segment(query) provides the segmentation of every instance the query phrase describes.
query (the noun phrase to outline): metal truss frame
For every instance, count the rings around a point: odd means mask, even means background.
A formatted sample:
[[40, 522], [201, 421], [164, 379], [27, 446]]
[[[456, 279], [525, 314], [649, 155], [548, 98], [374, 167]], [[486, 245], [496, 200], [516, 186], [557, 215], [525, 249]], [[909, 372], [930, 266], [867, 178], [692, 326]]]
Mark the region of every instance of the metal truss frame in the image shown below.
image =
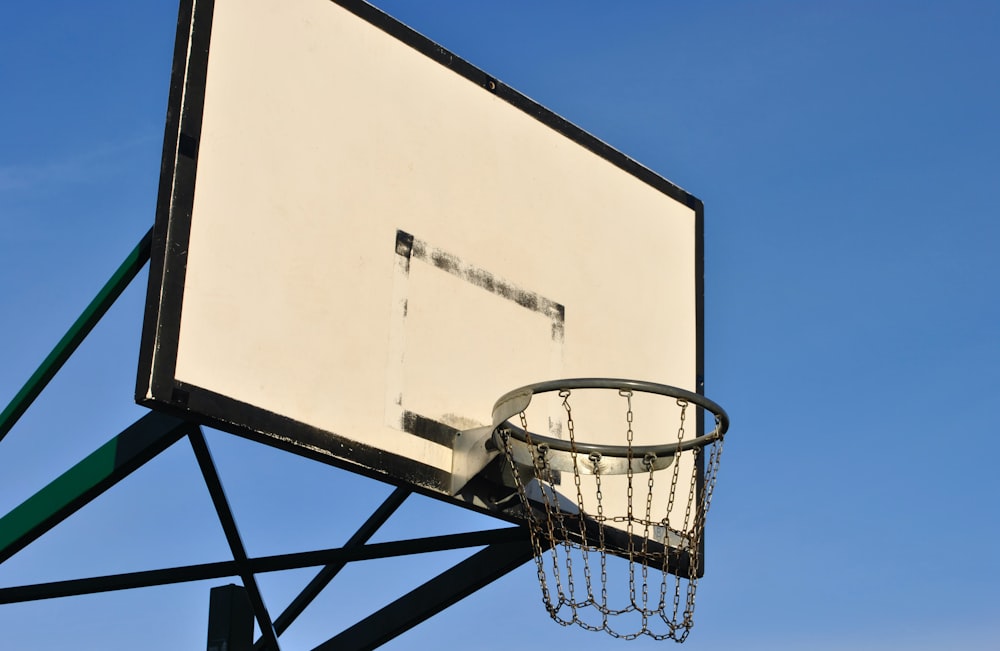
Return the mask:
[[[411, 493], [406, 488], [397, 488], [350, 537], [343, 547], [253, 558], [249, 558], [205, 437], [199, 425], [167, 414], [149, 412], [0, 519], [0, 565], [182, 438], [188, 438], [232, 553], [232, 560], [12, 587], [0, 588], [0, 605], [215, 578], [238, 577], [243, 585], [213, 589], [209, 618], [209, 650], [226, 648], [230, 651], [280, 651], [279, 637], [349, 562], [464, 548], [485, 547], [461, 562], [316, 647], [316, 651], [373, 649], [387, 642], [532, 559], [532, 549], [526, 528], [519, 526], [371, 544], [367, 542]], [[151, 233], [147, 233], [36, 371], [0, 415], [1, 441], [149, 260]], [[261, 595], [256, 574], [305, 567], [320, 567], [315, 576], [276, 618], [272, 618]], [[252, 616], [263, 635], [252, 646]]]

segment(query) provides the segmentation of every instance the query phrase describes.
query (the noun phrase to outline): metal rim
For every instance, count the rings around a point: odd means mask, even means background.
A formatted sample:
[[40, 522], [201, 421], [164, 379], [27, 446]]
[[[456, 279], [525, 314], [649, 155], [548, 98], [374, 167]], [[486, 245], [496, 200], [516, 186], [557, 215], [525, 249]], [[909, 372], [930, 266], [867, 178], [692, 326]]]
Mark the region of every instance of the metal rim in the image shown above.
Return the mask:
[[[729, 418], [724, 409], [713, 401], [699, 394], [673, 386], [638, 380], [607, 378], [575, 378], [529, 384], [506, 393], [497, 400], [493, 408], [494, 437], [498, 437], [502, 426], [512, 439], [528, 444], [530, 434], [530, 444], [537, 447], [543, 445], [549, 449], [576, 454], [594, 454], [616, 458], [627, 458], [662, 457], [705, 446], [724, 437], [729, 425]], [[509, 422], [510, 418], [527, 408], [534, 394], [576, 389], [609, 389], [633, 391], [662, 395], [695, 404], [709, 412], [715, 417], [716, 427], [710, 432], [686, 441], [644, 446], [621, 446], [579, 442], [572, 444], [567, 440], [527, 432]]]

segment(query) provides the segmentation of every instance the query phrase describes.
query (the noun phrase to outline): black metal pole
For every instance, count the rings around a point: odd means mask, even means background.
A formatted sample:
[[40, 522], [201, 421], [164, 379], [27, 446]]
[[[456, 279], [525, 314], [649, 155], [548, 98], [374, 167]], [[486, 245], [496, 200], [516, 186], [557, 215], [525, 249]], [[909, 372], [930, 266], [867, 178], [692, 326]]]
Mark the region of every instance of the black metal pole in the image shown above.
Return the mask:
[[253, 634], [253, 613], [245, 587], [230, 584], [213, 588], [210, 593], [207, 651], [248, 651], [252, 650]]
[[[311, 581], [278, 617], [273, 624], [279, 637], [346, 565], [348, 561], [343, 560], [325, 565]], [[389, 496], [344, 545], [345, 550], [354, 549], [363, 546], [407, 498], [412, 491], [402, 488], [396, 488]], [[258, 651], [266, 648], [263, 638], [253, 648]]]
[[188, 436], [196, 456], [217, 513], [221, 523], [259, 626], [261, 630], [263, 638], [273, 651], [280, 651], [276, 633], [252, 570], [234, 518], [203, 434], [200, 428], [195, 428]]
[[492, 544], [317, 647], [314, 651], [361, 651], [378, 647], [522, 565], [533, 557], [533, 549], [525, 529], [523, 540]]
[[[337, 563], [385, 558], [527, 540], [527, 531], [519, 526], [504, 528], [364, 545], [351, 548], [340, 548], [269, 556], [250, 559], [244, 564], [255, 574]], [[16, 603], [186, 582], [240, 576], [240, 567], [236, 561], [230, 560], [169, 568], [19, 586], [0, 588], [0, 604]]]

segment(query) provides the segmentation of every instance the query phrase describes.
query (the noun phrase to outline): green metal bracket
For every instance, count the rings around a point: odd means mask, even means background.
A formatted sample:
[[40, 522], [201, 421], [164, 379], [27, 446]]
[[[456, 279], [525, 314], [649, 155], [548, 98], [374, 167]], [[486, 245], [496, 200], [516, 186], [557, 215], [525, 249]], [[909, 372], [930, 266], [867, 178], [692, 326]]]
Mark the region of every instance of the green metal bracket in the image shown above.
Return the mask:
[[188, 432], [192, 425], [174, 417], [152, 411], [134, 423], [0, 519], [0, 564], [158, 454]]
[[22, 388], [0, 414], [0, 440], [2, 440], [102, 317], [130, 283], [149, 259], [152, 236], [150, 229], [71, 327]]

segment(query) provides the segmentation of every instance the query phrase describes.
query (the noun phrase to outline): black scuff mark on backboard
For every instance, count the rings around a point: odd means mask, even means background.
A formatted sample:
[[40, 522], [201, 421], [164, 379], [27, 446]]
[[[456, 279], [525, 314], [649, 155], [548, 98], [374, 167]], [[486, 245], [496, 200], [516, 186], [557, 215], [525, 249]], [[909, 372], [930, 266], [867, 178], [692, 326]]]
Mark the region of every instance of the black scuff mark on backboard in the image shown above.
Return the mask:
[[[396, 230], [395, 243], [397, 282], [402, 291], [395, 296], [397, 318], [397, 336], [402, 337], [405, 330], [408, 302], [405, 290], [413, 259], [419, 260], [503, 299], [543, 316], [551, 322], [551, 337], [554, 344], [562, 345], [565, 340], [565, 306], [538, 293], [520, 287], [482, 268], [466, 262], [456, 255], [443, 249], [435, 247], [403, 230]], [[391, 394], [394, 406], [401, 409], [389, 418], [393, 426], [420, 438], [452, 448], [457, 429], [433, 419], [405, 408], [402, 390], [401, 372], [397, 369], [395, 378], [390, 380], [390, 387], [400, 389], [399, 393]], [[400, 350], [397, 354], [400, 365], [404, 353]]]
[[455, 275], [461, 275], [460, 271], [462, 266], [461, 261], [455, 256], [446, 253], [438, 249], [431, 249], [430, 254], [430, 262], [439, 269]]
[[469, 281], [473, 284], [481, 287], [492, 293], [497, 293], [497, 289], [496, 282], [492, 274], [479, 269], [472, 269], [469, 273]]
[[561, 341], [564, 330], [565, 306], [530, 290], [521, 288], [508, 281], [498, 277], [486, 270], [466, 262], [457, 256], [440, 248], [434, 247], [404, 231], [397, 230], [395, 247], [397, 255], [407, 258], [405, 267], [408, 272], [410, 260], [414, 258], [428, 263], [439, 269], [529, 310], [542, 314], [553, 321], [553, 338]]
[[397, 254], [406, 259], [407, 264], [410, 258], [414, 243], [414, 239], [413, 236], [402, 231], [397, 231], [396, 245], [395, 249]]
[[552, 334], [553, 340], [562, 343], [565, 339], [565, 306], [561, 305], [556, 305], [557, 313], [552, 320]]
[[451, 448], [458, 431], [457, 429], [407, 410], [403, 410], [402, 430], [426, 440]]

